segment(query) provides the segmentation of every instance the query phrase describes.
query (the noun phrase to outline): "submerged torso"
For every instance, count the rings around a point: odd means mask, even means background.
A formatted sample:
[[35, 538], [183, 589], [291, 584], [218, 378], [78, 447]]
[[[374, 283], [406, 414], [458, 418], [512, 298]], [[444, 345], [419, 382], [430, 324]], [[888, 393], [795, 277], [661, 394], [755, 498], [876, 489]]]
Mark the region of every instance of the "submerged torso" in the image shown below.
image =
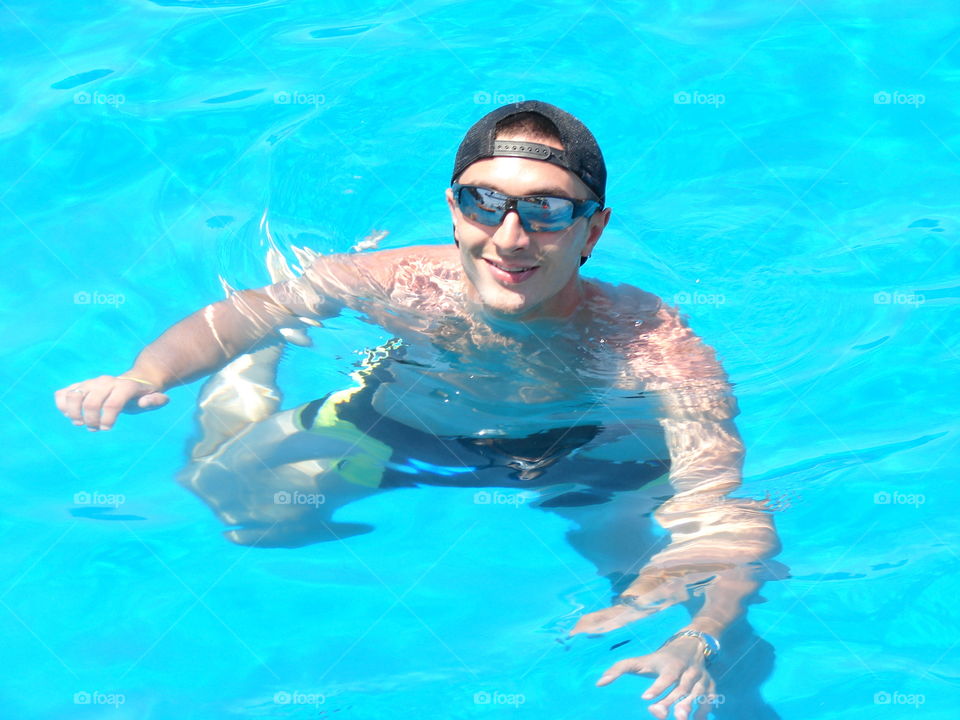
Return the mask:
[[[348, 304], [398, 339], [376, 360], [387, 380], [379, 384], [372, 403], [378, 413], [417, 430], [443, 437], [520, 438], [547, 430], [586, 426], [598, 428], [597, 436], [580, 452], [593, 454], [597, 459], [628, 460], [667, 456], [659, 421], [663, 411], [657, 394], [659, 351], [655, 343], [648, 346], [644, 338], [662, 323], [662, 305], [657, 297], [632, 287], [582, 281], [582, 304], [568, 317], [524, 321], [511, 318], [488, 317], [467, 301], [457, 253], [437, 248], [418, 254], [410, 253], [392, 267], [387, 280], [356, 269], [364, 294], [351, 297]], [[314, 268], [310, 279], [325, 287], [344, 285], [335, 278], [318, 277]], [[346, 259], [333, 268], [342, 276]]]

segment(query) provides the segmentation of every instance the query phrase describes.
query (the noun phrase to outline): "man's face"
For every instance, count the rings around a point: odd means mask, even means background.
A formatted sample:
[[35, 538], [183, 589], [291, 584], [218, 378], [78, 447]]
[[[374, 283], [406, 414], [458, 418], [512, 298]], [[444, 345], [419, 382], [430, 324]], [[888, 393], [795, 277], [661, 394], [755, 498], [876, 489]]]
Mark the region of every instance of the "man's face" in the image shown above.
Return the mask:
[[[579, 218], [568, 228], [554, 232], [529, 232], [524, 229], [516, 212], [508, 212], [499, 226], [488, 226], [465, 218], [454, 202], [452, 190], [448, 189], [447, 196], [470, 297], [494, 313], [521, 319], [548, 316], [566, 316], [575, 309], [581, 298], [579, 275], [580, 258], [590, 254], [609, 218], [609, 209], [598, 211], [590, 218]], [[480, 160], [467, 167], [458, 180], [461, 185], [478, 185], [512, 196], [543, 195], [565, 197], [577, 200], [593, 199], [592, 195], [579, 178], [567, 170], [543, 161], [511, 157], [497, 157]], [[533, 141], [562, 149], [558, 143], [535, 138], [509, 137], [500, 139]]]

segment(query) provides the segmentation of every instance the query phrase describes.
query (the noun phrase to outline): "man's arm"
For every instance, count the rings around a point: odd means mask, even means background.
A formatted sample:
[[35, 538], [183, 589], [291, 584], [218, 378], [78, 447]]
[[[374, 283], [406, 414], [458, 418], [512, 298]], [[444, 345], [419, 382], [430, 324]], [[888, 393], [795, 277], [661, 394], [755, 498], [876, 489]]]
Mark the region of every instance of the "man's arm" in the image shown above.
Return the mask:
[[279, 331], [283, 328], [303, 327], [303, 323], [333, 317], [340, 307], [329, 298], [320, 299], [308, 306], [303, 297], [295, 295], [294, 288], [305, 286], [302, 282], [288, 281], [256, 289], [238, 291], [226, 299], [207, 305], [171, 327], [139, 354], [131, 369], [123, 374], [149, 381], [160, 391], [189, 382], [217, 371], [239, 355], [261, 345], [284, 341]]
[[671, 603], [688, 599], [688, 586], [703, 583], [705, 603], [686, 629], [701, 630], [717, 637], [742, 613], [741, 599], [757, 588], [750, 579], [752, 570], [780, 549], [769, 510], [761, 502], [745, 498], [731, 498], [727, 494], [740, 487], [743, 456], [743, 447], [732, 418], [721, 420], [706, 417], [698, 420], [666, 418], [662, 420], [671, 454], [671, 482], [676, 494], [661, 505], [654, 517], [670, 535], [670, 544], [652, 557], [623, 595], [624, 601], [636, 607], [669, 599]]
[[[732, 420], [666, 418], [663, 422], [672, 456], [671, 481], [677, 493], [657, 510], [655, 517], [671, 536], [671, 544], [652, 558], [620, 598], [626, 603], [583, 617], [576, 630], [583, 632], [606, 632], [703, 593], [704, 602], [688, 624], [677, 630], [706, 633], [721, 642], [724, 631], [745, 612], [745, 601], [760, 586], [756, 574], [759, 562], [775, 554], [779, 547], [770, 515], [760, 502], [726, 497], [726, 493], [740, 486], [743, 447]], [[648, 708], [656, 717], [665, 718], [673, 705], [676, 718], [706, 717], [715, 698], [716, 683], [708, 671], [704, 654], [706, 641], [696, 636], [674, 636], [655, 652], [615, 662], [596, 683], [605, 686], [627, 673], [657, 676], [641, 698], [652, 701], [669, 689], [666, 695]]]
[[749, 581], [750, 570], [780, 550], [769, 511], [758, 501], [742, 498], [730, 498], [728, 494], [741, 487], [744, 447], [734, 419], [739, 412], [728, 381], [714, 354], [679, 318], [674, 311], [663, 308], [658, 315], [659, 324], [648, 339], [657, 365], [658, 383], [664, 411], [661, 421], [671, 459], [670, 481], [675, 493], [655, 512], [655, 518], [670, 535], [670, 544], [650, 560], [623, 595], [635, 605], [652, 594], [661, 595], [665, 590], [678, 601], [688, 598], [687, 586], [703, 582], [705, 604], [687, 627], [719, 636], [742, 612], [742, 598], [754, 591], [757, 584]]
[[353, 298], [370, 296], [371, 287], [384, 281], [391, 265], [389, 261], [376, 257], [380, 253], [358, 256], [318, 256], [302, 276], [257, 289], [232, 292], [227, 299], [207, 305], [174, 325], [141, 351], [132, 368], [117, 376], [104, 375], [72, 384], [55, 392], [56, 406], [76, 425], [94, 430], [111, 428], [122, 410], [134, 411], [160, 408], [170, 400], [163, 391], [217, 371], [239, 355], [260, 345], [283, 341], [280, 331], [285, 328], [299, 328], [336, 315]]
[[[769, 511], [758, 501], [727, 496], [741, 485], [744, 447], [734, 422], [737, 410], [727, 379], [712, 353], [672, 311], [664, 308], [657, 314], [657, 324], [638, 346], [632, 361], [632, 375], [644, 378], [647, 387], [658, 391], [665, 407], [661, 421], [671, 458], [670, 482], [675, 492], [655, 513], [656, 520], [670, 533], [670, 544], [652, 558], [621, 596], [623, 604], [582, 617], [574, 632], [606, 632], [702, 593], [705, 601], [688, 624], [678, 631], [699, 631], [717, 638], [744, 612], [746, 598], [760, 586], [755, 574], [761, 561], [777, 553], [779, 546]], [[716, 685], [706, 668], [704, 649], [705, 641], [695, 636], [674, 637], [650, 655], [617, 661], [596, 684], [605, 686], [627, 672], [657, 676], [642, 698], [650, 700], [674, 688], [648, 709], [658, 717], [666, 717], [672, 705], [677, 718], [687, 718], [699, 701], [698, 717], [705, 717]]]

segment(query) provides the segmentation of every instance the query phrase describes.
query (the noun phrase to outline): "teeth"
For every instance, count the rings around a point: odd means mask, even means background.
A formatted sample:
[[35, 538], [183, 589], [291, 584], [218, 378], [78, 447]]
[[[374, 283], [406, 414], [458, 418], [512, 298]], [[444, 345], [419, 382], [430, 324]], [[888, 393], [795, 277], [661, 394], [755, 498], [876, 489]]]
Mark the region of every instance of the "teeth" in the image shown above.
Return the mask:
[[518, 273], [525, 272], [529, 270], [533, 269], [533, 266], [529, 267], [515, 269], [511, 268], [507, 268], [500, 265], [496, 263], [491, 263], [496, 267], [506, 272], [514, 273]]

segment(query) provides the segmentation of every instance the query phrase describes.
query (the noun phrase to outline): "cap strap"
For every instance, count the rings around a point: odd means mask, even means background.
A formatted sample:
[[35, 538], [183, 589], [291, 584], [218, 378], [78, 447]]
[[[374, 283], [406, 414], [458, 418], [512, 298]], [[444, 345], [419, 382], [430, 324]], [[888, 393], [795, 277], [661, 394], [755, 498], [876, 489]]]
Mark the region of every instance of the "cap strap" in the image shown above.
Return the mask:
[[537, 143], [522, 141], [494, 140], [493, 157], [504, 156], [524, 157], [544, 161], [548, 161], [566, 167], [566, 163], [561, 150], [545, 145]]

